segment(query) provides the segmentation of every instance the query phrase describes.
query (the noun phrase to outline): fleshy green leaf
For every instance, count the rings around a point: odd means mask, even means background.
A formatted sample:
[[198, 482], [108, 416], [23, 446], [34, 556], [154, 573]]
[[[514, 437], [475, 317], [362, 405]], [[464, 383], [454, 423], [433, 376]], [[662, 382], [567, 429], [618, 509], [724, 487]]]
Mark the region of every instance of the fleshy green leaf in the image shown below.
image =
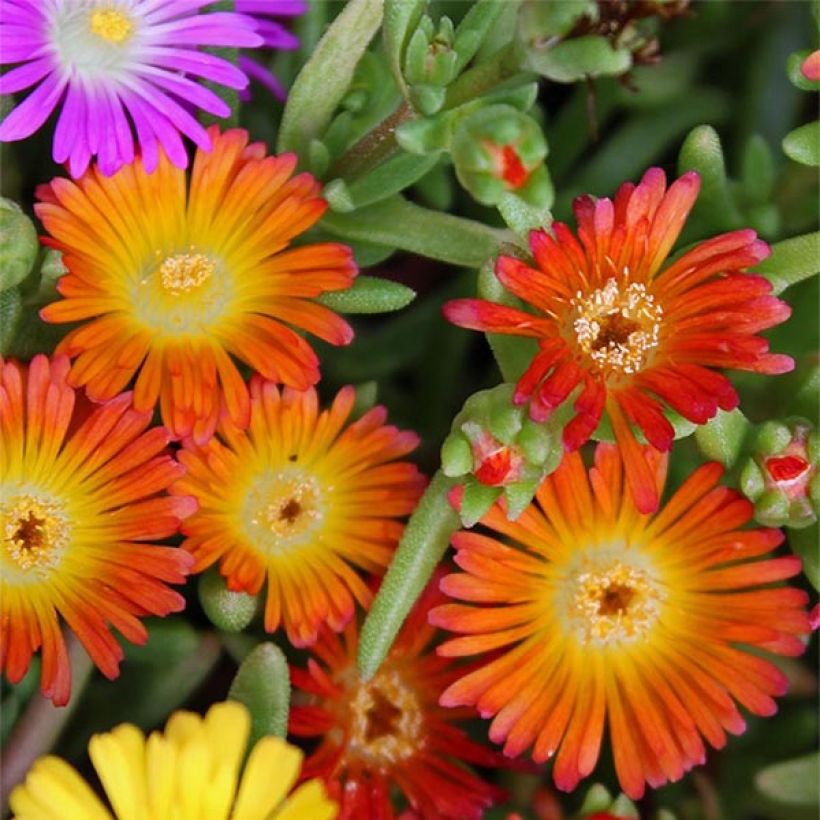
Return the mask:
[[387, 655], [400, 628], [446, 551], [451, 536], [459, 528], [459, 517], [451, 506], [447, 497], [452, 481], [439, 472], [433, 478], [409, 521], [376, 597], [362, 627], [358, 655], [358, 668], [363, 681], [372, 678]]
[[757, 773], [755, 777], [755, 785], [760, 793], [776, 802], [793, 806], [816, 806], [820, 795], [820, 753], [814, 753], [806, 756], [770, 766]]
[[698, 427], [695, 432], [695, 437], [698, 445], [702, 452], [709, 458], [719, 462], [728, 468], [733, 467], [739, 457], [751, 425], [739, 409], [728, 412], [719, 410], [716, 416], [707, 423]]
[[290, 701], [290, 679], [287, 661], [281, 650], [270, 641], [260, 644], [246, 656], [239, 668], [229, 690], [229, 698], [244, 704], [251, 714], [252, 724], [249, 747], [265, 735], [286, 736]]
[[257, 598], [244, 592], [237, 592], [227, 589], [225, 580], [216, 568], [212, 568], [201, 576], [198, 585], [199, 600], [209, 620], [220, 629], [231, 632], [238, 632], [245, 628], [253, 619], [257, 606]]
[[426, 6], [426, 0], [385, 0], [384, 9], [383, 38], [385, 50], [394, 78], [401, 89], [405, 92], [406, 88], [402, 70], [405, 49], [410, 36], [420, 20]]
[[340, 313], [363, 314], [385, 313], [400, 310], [412, 302], [416, 295], [413, 290], [401, 284], [380, 278], [359, 275], [349, 289], [324, 293], [318, 299], [322, 304]]
[[477, 0], [471, 7], [457, 27], [453, 48], [457, 56], [455, 66], [456, 73], [461, 71], [473, 58], [487, 35], [502, 13], [506, 0]]
[[290, 90], [279, 133], [278, 152], [293, 151], [298, 153], [313, 139], [320, 138], [339, 103], [349, 88], [356, 66], [382, 22], [384, 0], [350, 0], [327, 30]]
[[755, 271], [765, 276], [772, 283], [774, 293], [778, 294], [790, 286], [820, 273], [820, 231], [784, 240], [771, 246], [771, 255], [756, 266]]
[[594, 34], [563, 41], [549, 48], [534, 46], [527, 50], [524, 62], [524, 66], [555, 82], [570, 83], [581, 80], [586, 77], [615, 76], [628, 71], [632, 64], [632, 56], [630, 51], [624, 48], [614, 49], [606, 38]]
[[32, 222], [14, 201], [0, 197], [0, 292], [16, 286], [26, 278], [33, 267], [39, 248], [36, 230]]
[[321, 224], [328, 232], [341, 237], [394, 247], [453, 264], [476, 268], [487, 258], [494, 255], [499, 244], [515, 238], [508, 232], [492, 228], [474, 221], [426, 209], [409, 202], [399, 195], [377, 204], [360, 209], [351, 214], [326, 213]]
[[790, 529], [788, 535], [788, 542], [793, 552], [801, 558], [803, 572], [816, 590], [820, 590], [820, 550], [818, 550], [818, 527], [816, 525], [803, 529]]
[[820, 121], [815, 121], [804, 125], [790, 132], [782, 141], [782, 147], [785, 154], [794, 161], [804, 165], [815, 167], [820, 166]]

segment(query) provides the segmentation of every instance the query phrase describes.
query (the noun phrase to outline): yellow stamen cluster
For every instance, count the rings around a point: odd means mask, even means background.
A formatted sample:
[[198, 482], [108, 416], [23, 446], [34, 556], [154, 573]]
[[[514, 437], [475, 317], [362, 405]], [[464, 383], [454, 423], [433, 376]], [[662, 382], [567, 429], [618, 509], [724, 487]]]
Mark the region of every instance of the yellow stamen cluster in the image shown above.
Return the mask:
[[106, 41], [118, 45], [122, 44], [131, 37], [134, 27], [130, 18], [124, 13], [112, 8], [94, 10], [90, 16], [90, 31]]
[[159, 266], [160, 281], [164, 289], [172, 295], [178, 296], [198, 288], [212, 277], [216, 267], [215, 263], [205, 255], [198, 253], [183, 253], [168, 257]]
[[372, 680], [360, 685], [351, 703], [352, 719], [350, 733], [350, 749], [377, 767], [394, 765], [414, 755], [423, 745], [423, 716], [418, 700], [414, 692], [394, 669], [379, 672]]
[[622, 291], [615, 279], [610, 277], [604, 286], [585, 296], [580, 290], [570, 304], [576, 309], [573, 327], [578, 346], [601, 369], [607, 371], [615, 370], [628, 374], [636, 373], [645, 365], [647, 353], [658, 345], [663, 311], [643, 284], [633, 282]]
[[579, 573], [574, 578], [575, 586], [570, 605], [570, 621], [584, 644], [591, 642], [602, 644], [631, 641], [645, 634], [655, 622], [660, 610], [661, 594], [659, 589], [645, 570], [616, 561], [603, 568]]
[[323, 519], [323, 509], [320, 486], [315, 477], [306, 475], [300, 471], [282, 471], [262, 478], [254, 484], [246, 499], [246, 508], [249, 512], [248, 522], [253, 543], [271, 553], [275, 553], [304, 540]]
[[58, 565], [70, 537], [69, 524], [62, 505], [55, 501], [36, 497], [30, 494], [21, 494], [4, 499], [0, 505], [0, 529], [6, 554], [24, 571], [34, 568], [52, 568]]

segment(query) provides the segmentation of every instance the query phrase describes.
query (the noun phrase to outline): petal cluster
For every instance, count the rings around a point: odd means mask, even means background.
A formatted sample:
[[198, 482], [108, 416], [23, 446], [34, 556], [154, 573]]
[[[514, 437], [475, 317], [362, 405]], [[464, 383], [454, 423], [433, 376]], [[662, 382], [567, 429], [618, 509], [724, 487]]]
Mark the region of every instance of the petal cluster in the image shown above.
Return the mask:
[[0, 123], [0, 141], [24, 140], [40, 128], [56, 108], [61, 107], [54, 136], [53, 156], [56, 163], [67, 162], [71, 175], [79, 178], [95, 156], [101, 173], [108, 176], [140, 154], [149, 173], [157, 166], [162, 151], [177, 167], [186, 168], [188, 161], [183, 135], [205, 150], [211, 149], [211, 138], [194, 115], [197, 109], [214, 116], [227, 117], [231, 109], [218, 95], [201, 84], [201, 80], [240, 90], [249, 84], [246, 75], [227, 60], [201, 50], [205, 47], [254, 48], [264, 44], [252, 18], [233, 12], [202, 11], [212, 0], [157, 2], [153, 0], [2, 0], [0, 19], [0, 64], [20, 64], [0, 76], [0, 94], [10, 94], [34, 87], [30, 94]]
[[181, 520], [194, 511], [197, 503], [188, 495], [166, 496], [164, 491], [184, 470], [166, 451], [171, 436], [165, 428], [149, 428], [152, 413], [134, 410], [129, 392], [93, 408], [66, 383], [69, 363], [64, 356], [51, 361], [39, 354], [28, 367], [0, 360], [0, 568], [0, 665], [12, 684], [22, 680], [38, 648], [42, 654], [41, 690], [59, 706], [68, 702], [71, 685], [69, 661], [60, 622], [67, 624], [106, 678], [116, 678], [123, 651], [111, 632], [112, 627], [133, 643], [144, 644], [148, 634], [140, 618], [181, 611], [184, 598], [168, 585], [183, 583], [194, 560], [182, 550], [150, 543], [176, 533]]
[[40, 312], [46, 322], [82, 322], [62, 340], [57, 350], [75, 359], [70, 378], [74, 386], [86, 386], [90, 397], [101, 402], [117, 394], [136, 376], [133, 401], [140, 412], [159, 404], [164, 424], [178, 437], [191, 436], [203, 443], [211, 437], [223, 406], [235, 425], [247, 426], [250, 409], [248, 390], [234, 362], [233, 355], [268, 378], [302, 390], [319, 381], [319, 360], [308, 342], [290, 326], [307, 331], [332, 344], [347, 344], [353, 333], [346, 321], [313, 300], [324, 292], [349, 288], [357, 271], [350, 248], [332, 242], [287, 249], [292, 240], [314, 224], [327, 209], [316, 180], [306, 173], [293, 176], [295, 155], [266, 156], [262, 143], [249, 143], [247, 131], [235, 129], [222, 134], [214, 127], [209, 130], [212, 152], [198, 151], [190, 180], [163, 155], [152, 174], [140, 159], [105, 178], [95, 166], [78, 182], [58, 178], [41, 189], [37, 213], [50, 235], [49, 244], [61, 250], [69, 273], [60, 279], [57, 290], [65, 297]]
[[350, 418], [356, 394], [352, 387], [342, 388], [328, 410], [321, 411], [316, 391], [283, 389], [255, 375], [251, 381], [250, 425], [246, 433], [225, 419], [215, 437], [202, 447], [187, 440], [178, 458], [189, 470], [170, 491], [196, 498], [200, 509], [184, 524], [184, 548], [195, 556], [197, 573], [218, 561], [230, 589], [257, 595], [267, 580], [265, 628], [272, 632], [283, 624], [291, 642], [300, 647], [315, 642], [322, 623], [341, 631], [354, 614], [355, 602], [367, 607], [372, 594], [357, 570], [382, 574], [403, 531], [399, 518], [412, 512], [426, 481], [414, 465], [402, 459], [418, 445], [418, 436], [385, 424], [386, 409], [376, 406], [354, 422]]
[[148, 738], [133, 724], [123, 724], [106, 733], [91, 737], [88, 753], [113, 811], [103, 804], [86, 781], [68, 763], [52, 755], [36, 760], [24, 783], [11, 793], [10, 806], [17, 820], [61, 820], [69, 816], [91, 820], [124, 820], [137, 816], [150, 820], [200, 820], [266, 820], [274, 815], [279, 820], [330, 820], [337, 816], [337, 806], [329, 800], [319, 780], [307, 782], [290, 792], [299, 777], [303, 753], [278, 737], [265, 736], [254, 745], [245, 761], [250, 731], [250, 715], [243, 705], [231, 701], [213, 705], [204, 717], [183, 710], [172, 714], [163, 732], [155, 731]]
[[[458, 532], [453, 540], [460, 572], [444, 578], [441, 590], [461, 603], [448, 603], [431, 611], [430, 622], [461, 635], [443, 643], [438, 652], [447, 657], [490, 654], [482, 665], [451, 685], [440, 699], [445, 706], [474, 705], [484, 718], [493, 718], [489, 734], [512, 757], [531, 749], [536, 762], [555, 758], [553, 774], [557, 787], [568, 792], [595, 769], [604, 735], [608, 732], [618, 778], [626, 795], [639, 799], [647, 783], [655, 789], [705, 761], [706, 743], [722, 749], [727, 733], [740, 734], [746, 726], [737, 704], [759, 716], [776, 712], [774, 697], [786, 693], [787, 679], [773, 664], [744, 646], [793, 657], [804, 652], [801, 636], [810, 630], [804, 591], [774, 584], [801, 572], [798, 557], [766, 557], [784, 538], [778, 530], [742, 528], [752, 516], [752, 505], [734, 491], [718, 485], [722, 467], [712, 462], [694, 472], [655, 515], [641, 514], [625, 482], [623, 457], [614, 445], [598, 445], [594, 466], [587, 471], [579, 453], [566, 454], [560, 467], [543, 482], [531, 507], [510, 523], [500, 502], [481, 520], [487, 532]], [[645, 454], [660, 492], [666, 475], [665, 457], [652, 450]]]
[[355, 665], [359, 631], [353, 621], [341, 636], [325, 630], [312, 651], [316, 657], [308, 660], [306, 669], [291, 668], [292, 681], [301, 699], [291, 709], [289, 731], [298, 737], [317, 738], [320, 743], [304, 764], [303, 777], [321, 777], [327, 782], [329, 793], [340, 801], [340, 818], [395, 818], [390, 790], [396, 788], [403, 794], [415, 816], [448, 820], [477, 819], [504, 796], [502, 791], [478, 778], [464, 763], [486, 766], [503, 765], [503, 757], [472, 741], [456, 723], [469, 715], [469, 709], [445, 709], [437, 703], [440, 693], [461, 674], [450, 661], [436, 656], [431, 650], [436, 632], [425, 622], [429, 607], [443, 598], [432, 584], [417, 602], [380, 671], [369, 681], [361, 681]]
[[532, 312], [475, 299], [455, 300], [444, 307], [446, 318], [462, 327], [538, 339], [539, 350], [516, 386], [515, 403], [528, 403], [532, 419], [544, 421], [565, 401], [573, 401], [575, 414], [563, 431], [564, 447], [571, 452], [587, 441], [599, 425], [605, 410], [627, 466], [629, 481], [641, 511], [656, 510], [658, 501], [648, 463], [642, 458], [635, 431], [658, 450], [669, 451], [675, 431], [663, 412], [667, 406], [697, 425], [709, 421], [719, 409], [730, 410], [738, 405], [737, 392], [717, 368], [731, 368], [770, 374], [783, 373], [794, 367], [790, 357], [768, 353], [768, 341], [756, 334], [789, 318], [790, 307], [772, 295], [769, 280], [743, 271], [768, 256], [768, 247], [750, 230], [739, 230], [700, 243], [669, 263], [667, 259], [699, 191], [699, 177], [691, 171], [667, 188], [664, 172], [653, 167], [636, 186], [624, 183], [613, 201], [583, 196], [576, 200], [577, 238], [565, 224], [554, 222], [550, 233], [536, 230], [529, 236], [535, 267], [513, 257], [499, 256], [495, 273], [505, 288], [532, 308]]

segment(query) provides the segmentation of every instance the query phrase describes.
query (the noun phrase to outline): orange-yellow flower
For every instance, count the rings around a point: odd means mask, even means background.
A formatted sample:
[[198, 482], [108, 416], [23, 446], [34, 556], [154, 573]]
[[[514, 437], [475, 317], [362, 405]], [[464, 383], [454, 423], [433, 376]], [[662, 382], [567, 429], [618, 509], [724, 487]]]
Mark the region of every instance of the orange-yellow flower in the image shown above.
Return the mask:
[[300, 646], [313, 643], [323, 622], [339, 632], [354, 614], [354, 600], [367, 607], [372, 595], [356, 569], [379, 573], [386, 567], [404, 526], [398, 519], [412, 511], [425, 483], [414, 464], [398, 460], [417, 447], [418, 436], [385, 425], [386, 409], [376, 407], [348, 425], [355, 397], [353, 387], [342, 388], [328, 410], [320, 412], [316, 390], [298, 391], [283, 389], [256, 376], [250, 382], [251, 419], [246, 433], [224, 418], [216, 436], [203, 447], [187, 440], [178, 458], [189, 470], [170, 492], [195, 496], [200, 508], [183, 526], [184, 548], [195, 556], [197, 573], [218, 561], [229, 588], [256, 595], [268, 578], [264, 628], [274, 632], [282, 622], [291, 642]]
[[70, 667], [60, 625], [61, 617], [76, 635], [104, 676], [116, 678], [123, 652], [109, 629], [113, 627], [132, 643], [144, 643], [148, 634], [138, 618], [182, 610], [185, 599], [166, 584], [183, 582], [193, 561], [183, 550], [146, 543], [174, 534], [181, 520], [195, 509], [195, 500], [185, 496], [170, 497], [160, 494], [185, 471], [165, 450], [171, 435], [163, 428], [148, 429], [152, 413], [135, 411], [127, 392], [93, 409], [67, 383], [68, 359], [38, 356], [26, 367], [0, 359], [0, 533], [0, 665], [12, 683], [22, 680], [37, 649], [42, 651], [41, 690], [58, 705], [67, 703], [70, 692]]
[[[656, 514], [641, 514], [626, 483], [622, 458], [615, 445], [600, 445], [588, 472], [579, 453], [566, 454], [560, 467], [543, 482], [533, 503], [515, 523], [507, 520], [502, 504], [495, 505], [482, 521], [492, 535], [461, 531], [453, 539], [461, 572], [443, 579], [443, 592], [470, 605], [450, 603], [432, 610], [430, 622], [463, 635], [441, 645], [439, 652], [449, 657], [493, 652], [493, 658], [449, 687], [440, 701], [447, 706], [475, 705], [483, 717], [493, 717], [489, 736], [514, 757], [533, 746], [532, 758], [539, 763], [555, 757], [553, 776], [558, 788], [569, 791], [594, 770], [607, 724], [617, 773], [624, 792], [637, 800], [647, 784], [657, 788], [705, 761], [705, 740], [715, 748], [724, 747], [727, 732], [739, 734], [746, 728], [735, 701], [755, 715], [771, 715], [777, 710], [773, 696], [784, 694], [788, 680], [773, 664], [737, 644], [798, 656], [805, 646], [798, 636], [810, 630], [804, 591], [771, 584], [800, 573], [800, 560], [794, 556], [761, 559], [784, 539], [777, 529], [740, 529], [752, 516], [752, 505], [735, 491], [717, 485], [722, 471], [717, 463], [706, 464], [693, 473]], [[646, 454], [660, 493], [666, 474], [665, 456], [648, 449]]]
[[94, 166], [77, 182], [59, 178], [40, 188], [36, 210], [52, 239], [47, 242], [62, 251], [69, 271], [57, 284], [63, 299], [44, 308], [40, 315], [49, 322], [84, 322], [66, 336], [57, 349], [74, 358], [70, 383], [85, 386], [92, 400], [107, 400], [125, 387], [135, 375], [134, 404], [139, 411], [152, 409], [159, 400], [163, 421], [176, 436], [192, 435], [200, 443], [211, 437], [223, 404], [235, 424], [246, 427], [249, 415], [248, 390], [231, 356], [241, 359], [269, 379], [303, 390], [319, 380], [318, 358], [308, 342], [288, 325], [310, 332], [332, 344], [346, 344], [353, 338], [350, 326], [314, 299], [324, 292], [348, 288], [357, 272], [350, 248], [330, 242], [287, 249], [292, 240], [319, 220], [327, 205], [319, 196], [319, 183], [306, 173], [292, 177], [296, 156], [266, 157], [262, 143], [248, 144], [248, 133], [233, 129], [221, 135], [215, 127], [209, 130], [213, 151], [198, 151], [190, 180], [162, 154], [156, 172], [147, 174], [140, 159], [107, 178]]

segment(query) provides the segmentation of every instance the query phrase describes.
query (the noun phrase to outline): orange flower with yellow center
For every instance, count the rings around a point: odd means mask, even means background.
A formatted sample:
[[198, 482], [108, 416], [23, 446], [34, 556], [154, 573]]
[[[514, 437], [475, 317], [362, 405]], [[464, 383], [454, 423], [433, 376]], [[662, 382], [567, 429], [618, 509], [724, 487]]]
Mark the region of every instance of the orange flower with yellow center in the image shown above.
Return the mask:
[[136, 374], [134, 405], [140, 411], [152, 409], [159, 400], [163, 421], [178, 437], [191, 435], [201, 444], [213, 434], [222, 405], [238, 427], [248, 426], [249, 392], [231, 356], [237, 357], [269, 379], [303, 390], [319, 380], [318, 358], [308, 342], [288, 325], [307, 331], [332, 344], [347, 344], [353, 331], [340, 317], [314, 300], [324, 292], [349, 288], [357, 272], [350, 248], [332, 242], [287, 249], [293, 239], [317, 222], [326, 209], [318, 182], [306, 173], [292, 177], [296, 155], [266, 156], [262, 143], [248, 144], [247, 132], [233, 129], [221, 135], [215, 127], [209, 130], [214, 150], [197, 152], [190, 180], [162, 154], [156, 172], [147, 174], [140, 159], [107, 178], [94, 166], [78, 182], [58, 178], [39, 189], [37, 212], [70, 271], [57, 284], [63, 299], [44, 308], [40, 314], [48, 322], [84, 322], [63, 339], [57, 350], [74, 358], [70, 383], [85, 386], [92, 400], [107, 400], [124, 388]]
[[[810, 631], [805, 592], [772, 584], [800, 573], [798, 557], [761, 558], [784, 540], [781, 532], [770, 529], [741, 530], [752, 516], [752, 505], [733, 490], [716, 485], [723, 469], [715, 462], [697, 469], [656, 514], [640, 514], [626, 482], [621, 454], [614, 445], [599, 445], [589, 472], [578, 453], [566, 454], [560, 467], [543, 482], [532, 505], [514, 522], [508, 521], [502, 504], [496, 504], [481, 522], [492, 534], [460, 532], [453, 539], [461, 572], [444, 578], [442, 591], [469, 604], [449, 603], [431, 611], [430, 622], [462, 635], [443, 644], [438, 651], [447, 657], [493, 653], [491, 659], [447, 688], [440, 701], [447, 706], [475, 705], [484, 718], [493, 717], [489, 737], [504, 744], [504, 753], [515, 757], [531, 747], [536, 763], [555, 757], [553, 776], [557, 787], [568, 792], [595, 769], [606, 724], [622, 791], [637, 800], [648, 782], [655, 789], [705, 761], [704, 739], [717, 749], [725, 745], [727, 732], [739, 735], [746, 727], [734, 701], [758, 716], [776, 712], [773, 696], [784, 694], [788, 680], [773, 664], [737, 644], [785, 655], [800, 655], [805, 646], [798, 636]], [[660, 494], [666, 474], [665, 457], [648, 448], [645, 454]]]
[[187, 440], [178, 457], [188, 469], [186, 476], [175, 483], [170, 492], [195, 496], [200, 508], [182, 527], [187, 539], [182, 546], [196, 557], [196, 573], [218, 561], [230, 589], [256, 595], [268, 579], [265, 628], [274, 632], [282, 622], [293, 645], [302, 646], [314, 642], [323, 622], [336, 631], [343, 629], [354, 613], [354, 599], [366, 607], [372, 594], [356, 570], [382, 573], [404, 528], [398, 518], [412, 512], [426, 481], [413, 464], [398, 460], [417, 447], [418, 436], [385, 425], [386, 411], [378, 406], [348, 425], [356, 394], [351, 386], [341, 390], [328, 410], [320, 412], [316, 391], [282, 390], [255, 375], [250, 384], [251, 419], [246, 433], [224, 418], [217, 436], [202, 447]]
[[171, 437], [164, 428], [148, 429], [152, 413], [133, 410], [130, 394], [123, 394], [96, 408], [83, 407], [67, 381], [68, 359], [38, 356], [26, 367], [0, 359], [0, 590], [0, 665], [12, 683], [18, 683], [27, 672], [34, 652], [42, 650], [41, 690], [58, 706], [67, 703], [70, 692], [70, 666], [59, 622], [62, 617], [105, 676], [116, 678], [123, 652], [110, 631], [112, 626], [133, 643], [144, 643], [148, 634], [138, 618], [182, 610], [185, 599], [166, 584], [183, 582], [193, 561], [183, 550], [144, 543], [172, 535], [196, 506], [192, 497], [160, 495], [184, 469], [164, 451]]

